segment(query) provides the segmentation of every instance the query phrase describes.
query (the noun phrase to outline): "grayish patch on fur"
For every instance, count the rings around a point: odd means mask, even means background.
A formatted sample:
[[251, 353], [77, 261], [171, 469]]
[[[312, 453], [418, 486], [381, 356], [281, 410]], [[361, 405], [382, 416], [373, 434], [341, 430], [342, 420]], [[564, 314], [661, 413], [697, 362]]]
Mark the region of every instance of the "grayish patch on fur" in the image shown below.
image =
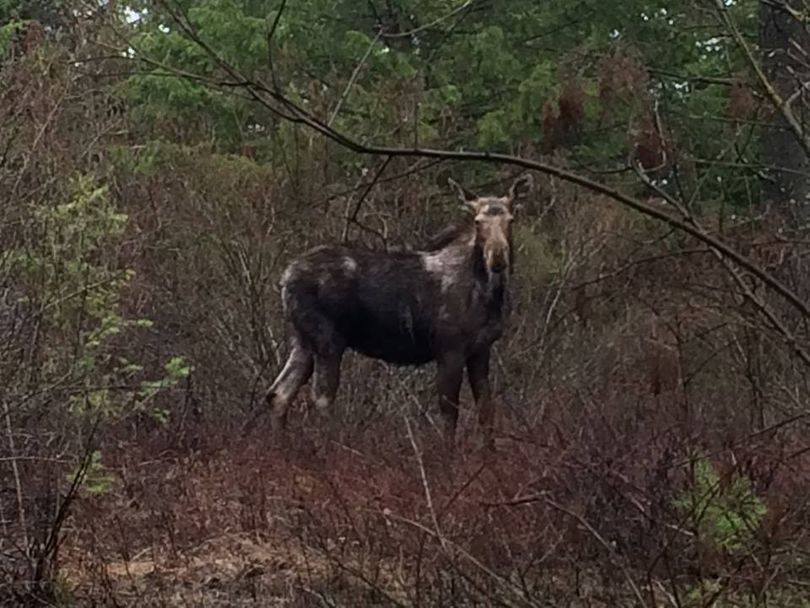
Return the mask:
[[[292, 398], [294, 389], [285, 382], [283, 381], [278, 383], [276, 390], [277, 398], [285, 402]], [[294, 364], [292, 361], [288, 361], [281, 373], [284, 377], [288, 377]]]
[[427, 272], [439, 278], [442, 292], [446, 293], [454, 288], [465, 265], [468, 261], [469, 248], [474, 242], [474, 238], [469, 242], [463, 242], [459, 244], [454, 244], [437, 251], [419, 253], [423, 266]]
[[347, 256], [343, 258], [342, 264], [347, 273], [352, 274], [358, 269], [358, 265], [356, 261], [350, 257]]
[[296, 264], [290, 264], [284, 271], [281, 278], [280, 283], [283, 290], [293, 277], [296, 272]]

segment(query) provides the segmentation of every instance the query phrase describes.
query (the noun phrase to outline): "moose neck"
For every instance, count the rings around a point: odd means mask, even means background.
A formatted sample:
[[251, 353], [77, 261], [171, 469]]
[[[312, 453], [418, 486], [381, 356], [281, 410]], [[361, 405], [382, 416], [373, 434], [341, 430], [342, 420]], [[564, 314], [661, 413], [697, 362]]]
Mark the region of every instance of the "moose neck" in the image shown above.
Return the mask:
[[484, 297], [484, 302], [487, 310], [498, 315], [502, 312], [507, 292], [509, 271], [501, 272], [492, 272], [487, 269], [484, 257], [483, 247], [478, 243], [474, 243], [469, 254], [474, 279]]
[[425, 269], [430, 273], [441, 277], [442, 292], [452, 289], [469, 289], [470, 302], [475, 300], [484, 305], [490, 315], [500, 315], [507, 297], [509, 270], [499, 273], [493, 273], [487, 270], [484, 258], [483, 245], [477, 242], [474, 227], [454, 227], [443, 232], [421, 253]]

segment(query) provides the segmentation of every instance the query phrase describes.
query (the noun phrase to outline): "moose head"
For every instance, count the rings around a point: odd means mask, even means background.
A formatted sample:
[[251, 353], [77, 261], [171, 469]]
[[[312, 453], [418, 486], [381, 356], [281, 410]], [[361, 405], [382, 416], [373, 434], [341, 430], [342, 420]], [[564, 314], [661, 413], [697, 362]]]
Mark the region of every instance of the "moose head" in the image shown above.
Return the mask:
[[489, 277], [491, 278], [512, 270], [512, 248], [511, 227], [518, 198], [532, 186], [531, 175], [524, 175], [516, 180], [511, 186], [506, 196], [501, 197], [489, 196], [479, 196], [451, 179], [449, 183], [457, 192], [459, 197], [473, 214], [475, 223], [475, 246], [482, 256], [483, 263]]

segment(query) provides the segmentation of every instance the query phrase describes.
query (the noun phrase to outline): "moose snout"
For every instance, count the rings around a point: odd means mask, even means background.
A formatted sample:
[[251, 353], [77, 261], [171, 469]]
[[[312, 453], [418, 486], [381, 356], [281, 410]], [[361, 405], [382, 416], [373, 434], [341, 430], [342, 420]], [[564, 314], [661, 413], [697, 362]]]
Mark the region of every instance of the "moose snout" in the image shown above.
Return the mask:
[[507, 264], [505, 258], [500, 256], [495, 258], [492, 262], [491, 267], [491, 271], [495, 273], [500, 273], [506, 270]]
[[508, 255], [507, 250], [503, 249], [504, 250], [489, 250], [487, 257], [487, 266], [490, 272], [495, 273], [502, 273], [508, 268]]

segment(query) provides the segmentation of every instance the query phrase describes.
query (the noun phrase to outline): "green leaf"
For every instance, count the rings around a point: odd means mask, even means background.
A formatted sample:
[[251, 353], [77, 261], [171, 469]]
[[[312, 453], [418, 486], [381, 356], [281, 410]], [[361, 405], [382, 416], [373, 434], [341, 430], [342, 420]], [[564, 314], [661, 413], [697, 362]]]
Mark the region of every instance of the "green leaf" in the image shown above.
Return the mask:
[[509, 140], [509, 136], [506, 126], [506, 114], [504, 110], [495, 110], [484, 115], [478, 124], [478, 145], [484, 148], [501, 145]]
[[191, 371], [191, 367], [187, 365], [184, 358], [180, 356], [174, 356], [165, 365], [165, 369], [169, 377], [174, 380], [184, 379], [184, 378], [188, 377]]

